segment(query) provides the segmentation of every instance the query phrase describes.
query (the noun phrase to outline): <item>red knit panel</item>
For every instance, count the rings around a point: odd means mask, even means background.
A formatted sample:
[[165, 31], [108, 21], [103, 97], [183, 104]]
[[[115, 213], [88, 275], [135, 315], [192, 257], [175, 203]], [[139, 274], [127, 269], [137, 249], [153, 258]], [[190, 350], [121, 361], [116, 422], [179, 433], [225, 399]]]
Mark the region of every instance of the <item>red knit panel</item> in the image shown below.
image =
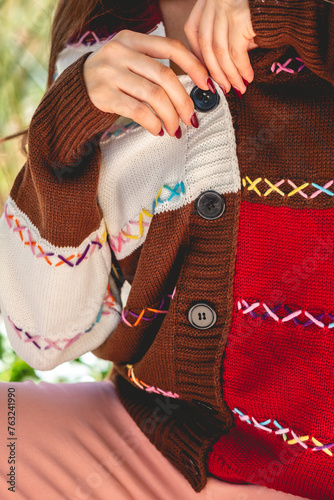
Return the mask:
[[316, 312], [328, 309], [334, 313], [334, 209], [319, 210], [313, 209], [294, 209], [286, 207], [266, 207], [262, 205], [243, 202], [241, 208], [239, 237], [237, 255], [237, 273], [235, 283], [235, 296], [247, 299], [251, 301], [264, 300], [275, 304], [279, 302], [287, 304], [296, 309], [305, 308], [310, 312]]
[[[327, 328], [334, 321], [327, 315], [334, 312], [333, 296], [334, 266], [333, 244], [334, 238], [334, 210], [301, 210], [284, 207], [272, 207], [242, 202], [237, 254], [234, 296], [234, 315], [223, 362], [222, 373], [224, 398], [231, 410], [237, 409], [249, 417], [250, 423], [242, 421], [235, 412], [235, 426], [229, 434], [220, 438], [209, 458], [209, 471], [220, 478], [233, 482], [242, 481], [260, 484], [308, 498], [334, 498], [334, 446], [332, 458], [323, 451], [313, 451], [312, 436], [323, 444], [334, 443], [334, 373], [331, 355], [334, 349], [334, 328]], [[282, 426], [293, 430], [298, 437], [308, 435], [307, 450], [299, 444], [287, 444], [293, 437], [290, 431], [286, 441], [275, 432], [279, 428], [274, 424], [275, 420]], [[271, 432], [255, 426], [252, 416], [260, 423], [270, 419], [270, 423], [265, 425]], [[273, 298], [274, 289], [280, 290], [281, 308], [275, 309], [279, 301]], [[281, 321], [297, 310], [304, 310], [298, 316], [285, 322]], [[263, 304], [267, 305], [274, 316], [270, 315]], [[259, 303], [252, 311], [247, 307]], [[316, 321], [304, 314], [306, 310]], [[302, 327], [307, 321], [311, 325]], [[320, 313], [327, 313], [321, 318]]]
[[[227, 435], [222, 437], [220, 441], [214, 445], [214, 450], [210, 457], [209, 472], [224, 481], [238, 484], [249, 483], [274, 489], [295, 495], [299, 497], [321, 500], [329, 500], [334, 498], [334, 475], [332, 458], [328, 457], [320, 452], [304, 451], [301, 447], [282, 445], [277, 437], [254, 428], [249, 430], [246, 424], [238, 425]], [[259, 491], [259, 499], [266, 499], [263, 491]]]

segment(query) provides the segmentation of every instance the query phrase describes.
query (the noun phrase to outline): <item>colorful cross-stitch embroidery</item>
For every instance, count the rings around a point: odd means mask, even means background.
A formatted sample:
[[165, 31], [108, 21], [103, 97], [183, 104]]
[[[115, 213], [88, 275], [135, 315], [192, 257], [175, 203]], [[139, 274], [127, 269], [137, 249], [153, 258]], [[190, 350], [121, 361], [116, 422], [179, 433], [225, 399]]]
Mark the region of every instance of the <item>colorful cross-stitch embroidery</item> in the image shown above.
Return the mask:
[[[274, 73], [278, 74], [283, 71], [283, 72], [292, 73], [300, 72], [304, 67], [305, 69], [305, 65], [300, 57], [296, 57], [294, 58], [290, 58], [284, 63], [274, 62], [271, 67], [271, 71]], [[294, 69], [290, 68], [289, 67], [289, 66], [292, 61], [297, 61], [299, 62], [299, 66], [296, 71]]]
[[135, 377], [133, 365], [129, 364], [125, 365], [128, 369], [128, 375], [129, 379], [135, 383], [138, 387], [146, 391], [147, 392], [154, 393], [162, 395], [166, 397], [177, 398], [179, 398], [179, 395], [170, 391], [165, 391], [159, 388], [155, 388], [154, 386], [150, 386], [142, 381], [141, 381]]
[[[129, 310], [125, 312], [123, 308], [122, 313], [122, 317], [121, 322], [123, 322], [129, 326], [134, 327], [138, 326], [141, 321], [151, 321], [155, 319], [156, 319], [159, 314], [165, 314], [169, 311], [167, 310], [163, 310], [163, 309], [165, 302], [165, 298], [162, 298], [162, 300], [160, 304], [159, 309], [149, 308], [144, 309], [139, 313], [141, 314], [137, 314]], [[136, 318], [135, 324], [131, 324], [127, 319], [128, 314]], [[150, 318], [144, 316], [145, 312], [146, 311], [154, 312], [154, 317]], [[171, 301], [174, 297], [176, 292], [176, 287], [175, 287], [173, 292], [171, 295], [167, 295], [167, 296]]]
[[[74, 47], [76, 48], [82, 44], [89, 46], [94, 45], [92, 44], [98, 43], [107, 42], [112, 38], [119, 32], [117, 31], [109, 35], [105, 38], [105, 37], [101, 38], [93, 31], [89, 30], [85, 32], [75, 44], [67, 43], [66, 47]], [[92, 39], [88, 43], [87, 39], [90, 36]]]
[[[257, 178], [253, 181], [247, 176], [241, 180], [244, 187], [249, 191], [253, 191], [259, 196], [265, 197], [275, 192], [284, 197], [290, 197], [298, 194], [306, 199], [313, 199], [321, 194], [325, 194], [330, 196], [334, 196], [334, 192], [328, 189], [328, 188], [332, 186], [334, 181], [333, 180], [329, 181], [323, 186], [313, 182], [312, 183], [306, 182], [298, 186], [292, 181], [283, 179], [278, 182], [274, 184], [267, 179], [261, 177]], [[257, 186], [261, 181], [265, 182], [269, 187], [265, 192], [261, 192]], [[286, 193], [278, 188], [285, 183], [285, 182], [290, 185], [293, 189]], [[315, 188], [315, 190], [311, 195], [306, 194], [303, 190], [309, 186]], [[249, 186], [246, 186], [248, 182]]]
[[[289, 445], [293, 445], [298, 444], [305, 449], [313, 451], [322, 451], [328, 455], [332, 457], [333, 453], [329, 450], [334, 447], [334, 443], [328, 444], [325, 445], [318, 440], [312, 436], [308, 435], [300, 436], [297, 435], [296, 432], [288, 427], [284, 427], [277, 422], [277, 420], [268, 419], [262, 422], [258, 422], [255, 418], [245, 414], [236, 408], [234, 408], [233, 413], [238, 414], [239, 418], [242, 422], [246, 422], [250, 425], [254, 424], [253, 425], [257, 428], [264, 431], [278, 435], [282, 435], [284, 441]], [[308, 441], [312, 442], [312, 446], [309, 446], [305, 443]], [[287, 434], [291, 433], [292, 439], [288, 439]], [[269, 427], [270, 424], [274, 425], [276, 428]]]
[[115, 123], [108, 129], [105, 131], [101, 137], [101, 142], [104, 138], [113, 136], [118, 136], [123, 133], [142, 126], [136, 122], [132, 121], [124, 125], [122, 125]]
[[[238, 301], [237, 306], [239, 311], [243, 314], [250, 314], [255, 319], [265, 320], [271, 318], [275, 321], [285, 323], [292, 320], [297, 326], [301, 326], [305, 328], [311, 325], [315, 325], [321, 328], [328, 328], [330, 329], [334, 327], [334, 316], [330, 313], [321, 313], [315, 316], [309, 313], [308, 311], [300, 309], [292, 312], [291, 308], [286, 305], [277, 304], [274, 308], [269, 308], [265, 302], [256, 302], [250, 305], [243, 299], [242, 301]], [[279, 317], [278, 312], [282, 310], [286, 315], [283, 317]], [[303, 322], [297, 319], [297, 317], [303, 318], [306, 317], [306, 320]], [[265, 312], [259, 313], [254, 310], [256, 309], [265, 310]]]
[[[95, 321], [90, 328], [83, 332], [76, 334], [73, 338], [59, 339], [51, 339], [44, 337], [41, 335], [32, 335], [20, 328], [15, 325], [12, 319], [8, 315], [8, 319], [12, 325], [16, 332], [20, 340], [21, 340], [25, 343], [29, 343], [31, 342], [39, 349], [43, 350], [47, 350], [51, 348], [58, 349], [56, 350], [61, 351], [67, 348], [79, 339], [83, 335], [91, 331], [96, 324], [100, 322], [102, 316], [111, 314], [111, 310], [114, 309], [115, 299], [111, 293], [110, 286], [108, 283], [107, 292], [102, 305]], [[42, 342], [48, 344], [42, 347]]]
[[[175, 196], [179, 197], [185, 193], [185, 187], [182, 181], [171, 187], [165, 184], [159, 191], [157, 196], [154, 200], [152, 206], [152, 213], [143, 208], [139, 215], [139, 220], [135, 220], [129, 221], [127, 225], [117, 235], [111, 236], [108, 238], [111, 248], [116, 252], [120, 252], [125, 244], [129, 242], [130, 239], [139, 239], [143, 237], [145, 229], [149, 227], [157, 205], [166, 203], [172, 200]], [[131, 226], [139, 226], [139, 234], [131, 234]], [[162, 190], [165, 189], [169, 194], [167, 198], [163, 199], [161, 198]], [[148, 218], [145, 222], [144, 216]]]
[[[61, 266], [65, 264], [71, 267], [77, 266], [93, 254], [96, 248], [101, 249], [107, 238], [107, 234], [106, 227], [101, 239], [96, 234], [95, 240], [90, 242], [86, 247], [82, 254], [73, 254], [67, 257], [51, 252], [44, 252], [40, 245], [36, 242], [32, 240], [31, 231], [25, 226], [20, 224], [18, 218], [8, 214], [8, 201], [4, 208], [4, 214], [8, 226], [13, 232], [17, 232], [24, 244], [30, 247], [32, 253], [38, 258], [44, 258], [45, 260], [50, 266], [57, 267]], [[25, 240], [23, 236], [24, 232], [28, 238]], [[13, 220], [16, 224], [11, 224]], [[51, 256], [54, 258], [50, 260]]]

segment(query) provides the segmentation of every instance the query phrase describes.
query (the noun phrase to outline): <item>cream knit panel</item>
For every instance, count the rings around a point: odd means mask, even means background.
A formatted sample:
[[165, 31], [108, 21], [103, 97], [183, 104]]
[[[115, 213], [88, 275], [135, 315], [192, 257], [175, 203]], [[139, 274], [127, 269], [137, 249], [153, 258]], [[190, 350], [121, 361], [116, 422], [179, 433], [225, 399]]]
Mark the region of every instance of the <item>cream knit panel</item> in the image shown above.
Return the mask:
[[[211, 112], [197, 112], [199, 123], [199, 129], [187, 126], [180, 120], [182, 135], [180, 140], [166, 134], [162, 137], [154, 136], [142, 127], [127, 130], [117, 135], [101, 141], [102, 160], [98, 192], [98, 200], [103, 212], [108, 230], [110, 242], [116, 256], [120, 260], [128, 256], [144, 242], [154, 214], [176, 209], [195, 200], [202, 192], [211, 189], [224, 193], [236, 193], [241, 187], [233, 125], [229, 109], [222, 91], [216, 83], [216, 89], [220, 99], [219, 105]], [[178, 75], [179, 80], [189, 95], [195, 85], [188, 75]], [[159, 195], [158, 200], [153, 208], [153, 203]]]
[[119, 294], [111, 276], [111, 251], [106, 239], [105, 223], [102, 219], [99, 229], [85, 239], [78, 248], [64, 247], [56, 247], [40, 237], [39, 231], [9, 196], [0, 223], [0, 305], [10, 343], [17, 354], [35, 369], [48, 370], [66, 361], [74, 359], [81, 355], [98, 347], [104, 342], [116, 327], [120, 319], [121, 307]]

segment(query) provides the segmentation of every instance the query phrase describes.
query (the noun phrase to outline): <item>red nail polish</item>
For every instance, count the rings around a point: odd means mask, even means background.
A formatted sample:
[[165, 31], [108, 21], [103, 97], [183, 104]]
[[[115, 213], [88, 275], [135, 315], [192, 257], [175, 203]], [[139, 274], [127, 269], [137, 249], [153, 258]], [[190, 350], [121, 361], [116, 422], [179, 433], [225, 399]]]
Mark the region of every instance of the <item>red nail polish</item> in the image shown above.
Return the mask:
[[161, 136], [165, 135], [164, 134], [164, 132], [162, 128], [161, 129], [161, 130], [158, 135]]
[[199, 124], [198, 119], [195, 113], [194, 112], [191, 118], [191, 122], [194, 127], [197, 128], [199, 127]]
[[227, 93], [226, 90], [221, 86], [220, 87], [226, 97]]
[[233, 88], [236, 94], [240, 99], [242, 95], [240, 90], [238, 88], [234, 87]]
[[212, 80], [210, 79], [212, 78], [208, 78], [207, 82], [207, 86], [208, 86], [210, 91], [214, 94], [216, 93], [216, 91]]
[[182, 134], [182, 132], [180, 127], [180, 125], [175, 133], [175, 137], [179, 139], [181, 138]]
[[246, 87], [248, 87], [249, 83], [248, 81], [243, 78], [242, 79]]

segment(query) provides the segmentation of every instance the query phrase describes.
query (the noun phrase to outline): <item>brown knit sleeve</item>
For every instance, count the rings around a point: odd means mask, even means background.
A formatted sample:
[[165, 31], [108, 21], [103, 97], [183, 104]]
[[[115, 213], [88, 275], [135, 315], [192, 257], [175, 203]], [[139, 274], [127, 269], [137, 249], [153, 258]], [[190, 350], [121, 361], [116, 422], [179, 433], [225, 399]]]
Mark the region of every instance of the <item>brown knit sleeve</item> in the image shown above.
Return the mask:
[[274, 49], [287, 45], [291, 45], [296, 49], [306, 66], [316, 74], [334, 84], [334, 5], [324, 0], [250, 0], [251, 17], [254, 30], [256, 34], [255, 42], [262, 48]]
[[88, 52], [66, 68], [47, 90], [31, 121], [28, 133], [28, 160], [19, 173], [10, 192], [10, 196], [19, 208], [27, 215], [34, 226], [39, 229], [40, 235], [53, 245], [77, 247], [90, 234], [100, 226], [102, 216], [97, 203], [97, 193], [101, 154], [99, 144], [99, 136], [115, 122], [119, 115], [104, 112], [95, 107], [88, 95], [83, 75], [83, 66], [85, 61], [92, 52]]

